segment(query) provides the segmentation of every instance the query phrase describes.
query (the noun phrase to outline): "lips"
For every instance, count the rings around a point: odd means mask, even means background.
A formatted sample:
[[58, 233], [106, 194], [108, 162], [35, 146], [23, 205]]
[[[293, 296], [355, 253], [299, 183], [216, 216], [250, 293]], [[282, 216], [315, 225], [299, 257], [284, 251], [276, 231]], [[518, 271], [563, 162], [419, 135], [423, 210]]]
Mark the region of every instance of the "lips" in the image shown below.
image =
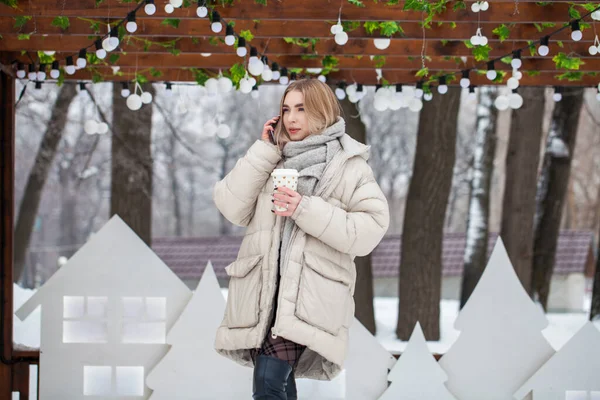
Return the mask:
[[296, 133], [301, 129], [297, 128], [290, 128], [289, 131], [291, 133]]

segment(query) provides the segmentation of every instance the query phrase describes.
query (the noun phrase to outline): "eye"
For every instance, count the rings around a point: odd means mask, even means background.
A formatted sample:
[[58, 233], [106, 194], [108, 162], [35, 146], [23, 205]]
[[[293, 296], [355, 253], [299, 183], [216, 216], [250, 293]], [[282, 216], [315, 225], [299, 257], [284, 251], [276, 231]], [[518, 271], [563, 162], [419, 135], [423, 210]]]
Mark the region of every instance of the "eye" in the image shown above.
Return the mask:
[[288, 111], [288, 109], [283, 109], [282, 112], [284, 113]]
[[304, 111], [304, 108], [300, 108], [302, 107], [298, 108], [299, 111]]

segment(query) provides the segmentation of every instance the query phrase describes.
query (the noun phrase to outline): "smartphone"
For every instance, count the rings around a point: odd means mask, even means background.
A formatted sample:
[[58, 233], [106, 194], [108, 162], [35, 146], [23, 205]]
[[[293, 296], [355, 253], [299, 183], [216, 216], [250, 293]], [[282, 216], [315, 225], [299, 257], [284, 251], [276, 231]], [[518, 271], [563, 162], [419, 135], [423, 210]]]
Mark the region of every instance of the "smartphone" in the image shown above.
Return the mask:
[[272, 144], [276, 145], [276, 141], [274, 136], [274, 132], [277, 125], [277, 121], [276, 123], [271, 123], [270, 125], [272, 126], [273, 130], [269, 130], [269, 137]]

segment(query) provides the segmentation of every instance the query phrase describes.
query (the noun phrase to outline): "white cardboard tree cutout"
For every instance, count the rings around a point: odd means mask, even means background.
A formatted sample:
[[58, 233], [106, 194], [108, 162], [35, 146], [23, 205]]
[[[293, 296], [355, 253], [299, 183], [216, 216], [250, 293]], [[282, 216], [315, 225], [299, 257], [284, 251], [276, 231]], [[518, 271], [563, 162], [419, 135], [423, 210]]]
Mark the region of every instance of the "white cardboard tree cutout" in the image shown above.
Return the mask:
[[[527, 381], [514, 395], [515, 399], [520, 400], [532, 392], [534, 400], [560, 400], [581, 398], [587, 400], [592, 397], [592, 392], [600, 392], [600, 332], [592, 322], [588, 322], [531, 377]], [[584, 397], [578, 397], [578, 390]], [[570, 391], [574, 392], [567, 395]]]
[[40, 399], [89, 399], [92, 395], [95, 399], [124, 398], [147, 399], [151, 392], [144, 384], [145, 375], [167, 353], [166, 334], [189, 300], [191, 293], [187, 287], [116, 214], [85, 244], [27, 301], [15, 313], [22, 321], [41, 305], [40, 377]]
[[472, 294], [455, 321], [455, 328], [462, 333], [446, 354], [440, 359], [439, 363], [448, 375], [447, 387], [459, 400], [512, 400], [513, 393], [551, 357], [554, 351], [541, 332], [549, 324], [541, 309], [532, 301], [520, 282], [513, 268], [503, 243], [499, 237], [496, 243], [485, 270]]
[[340, 375], [331, 381], [321, 381], [302, 379], [297, 380], [299, 400], [357, 400], [376, 399], [384, 392], [388, 385], [387, 376], [389, 370], [394, 364], [396, 360], [364, 326], [355, 317], [349, 331], [349, 347], [343, 370]]
[[146, 384], [154, 391], [149, 400], [179, 400], [214, 399], [233, 400], [250, 398], [252, 393], [252, 383], [253, 369], [242, 366], [218, 354], [214, 348], [215, 334], [222, 320], [226, 305], [211, 263], [209, 261], [197, 288], [190, 301], [167, 336], [167, 343], [172, 346], [169, 351], [147, 377]]
[[444, 384], [448, 377], [433, 356], [429, 350], [423, 333], [419, 322], [417, 322], [405, 350], [389, 374], [389, 381], [392, 383], [379, 400], [395, 400], [399, 399], [408, 400], [421, 400], [425, 399], [446, 400], [457, 400], [455, 396], [450, 393]]

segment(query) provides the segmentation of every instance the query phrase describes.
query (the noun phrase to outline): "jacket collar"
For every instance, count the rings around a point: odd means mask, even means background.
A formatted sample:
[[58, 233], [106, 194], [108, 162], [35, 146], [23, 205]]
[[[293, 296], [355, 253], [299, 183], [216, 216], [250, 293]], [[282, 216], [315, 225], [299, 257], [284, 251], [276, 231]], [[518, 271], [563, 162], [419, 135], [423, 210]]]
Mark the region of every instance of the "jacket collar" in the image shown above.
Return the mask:
[[359, 156], [367, 160], [369, 159], [370, 146], [361, 143], [351, 137], [347, 134], [344, 134], [339, 140], [341, 144], [343, 150], [347, 155], [348, 159], [354, 156]]

